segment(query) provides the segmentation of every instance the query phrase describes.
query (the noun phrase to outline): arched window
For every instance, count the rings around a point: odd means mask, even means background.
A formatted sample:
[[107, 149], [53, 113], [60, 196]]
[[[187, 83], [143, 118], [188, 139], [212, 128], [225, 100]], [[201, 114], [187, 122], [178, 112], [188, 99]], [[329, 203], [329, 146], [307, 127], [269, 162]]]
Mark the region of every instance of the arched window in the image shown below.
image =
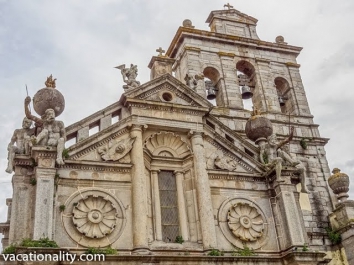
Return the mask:
[[237, 75], [238, 79], [239, 87], [243, 101], [244, 109], [252, 110], [253, 103], [251, 98], [253, 97], [254, 90], [256, 83], [255, 73], [255, 69], [252, 64], [244, 60], [240, 60], [236, 65]]
[[292, 94], [291, 93], [289, 84], [287, 80], [281, 77], [277, 77], [274, 81], [278, 97], [278, 99], [280, 107], [282, 113], [291, 114], [295, 111], [295, 106], [293, 102]]
[[219, 71], [212, 67], [206, 67], [203, 72], [205, 78], [204, 79], [206, 92], [207, 98], [213, 105], [221, 106], [222, 104], [220, 84], [219, 82], [220, 80], [220, 76]]

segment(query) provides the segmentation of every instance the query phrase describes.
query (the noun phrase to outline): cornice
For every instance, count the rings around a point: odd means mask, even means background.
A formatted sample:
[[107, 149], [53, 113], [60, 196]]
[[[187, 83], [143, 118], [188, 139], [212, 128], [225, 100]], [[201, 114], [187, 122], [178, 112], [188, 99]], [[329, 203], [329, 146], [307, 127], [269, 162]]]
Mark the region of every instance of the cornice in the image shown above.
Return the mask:
[[182, 42], [183, 38], [187, 37], [200, 38], [198, 39], [211, 40], [221, 42], [226, 42], [234, 44], [236, 43], [240, 45], [249, 46], [254, 46], [254, 47], [266, 50], [274, 50], [282, 52], [299, 54], [302, 49], [302, 47], [288, 45], [269, 42], [250, 38], [243, 37], [224, 34], [208, 31], [191, 28], [179, 27], [165, 55], [171, 58], [175, 58], [176, 54], [178, 48]]

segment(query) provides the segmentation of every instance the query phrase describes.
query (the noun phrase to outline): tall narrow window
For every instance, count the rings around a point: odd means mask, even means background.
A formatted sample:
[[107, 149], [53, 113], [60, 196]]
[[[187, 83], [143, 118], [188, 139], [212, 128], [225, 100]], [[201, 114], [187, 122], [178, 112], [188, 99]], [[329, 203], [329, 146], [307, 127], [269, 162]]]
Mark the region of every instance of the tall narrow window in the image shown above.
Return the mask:
[[179, 228], [178, 206], [177, 203], [177, 191], [176, 180], [172, 171], [160, 171], [158, 176], [159, 190], [160, 199], [161, 215], [162, 236], [162, 240], [166, 242], [175, 242], [176, 236], [180, 235]]

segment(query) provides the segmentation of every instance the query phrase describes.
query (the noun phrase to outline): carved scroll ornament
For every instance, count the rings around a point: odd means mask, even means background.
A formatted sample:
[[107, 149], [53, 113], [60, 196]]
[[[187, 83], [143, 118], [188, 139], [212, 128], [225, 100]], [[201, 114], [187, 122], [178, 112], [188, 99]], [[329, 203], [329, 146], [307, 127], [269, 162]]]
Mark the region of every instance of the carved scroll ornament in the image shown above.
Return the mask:
[[[130, 151], [132, 149], [135, 138], [128, 138], [123, 140], [117, 141], [113, 140], [109, 142], [108, 146], [99, 147], [98, 152], [104, 161], [118, 161], [125, 157]], [[124, 161], [119, 161], [122, 162]]]

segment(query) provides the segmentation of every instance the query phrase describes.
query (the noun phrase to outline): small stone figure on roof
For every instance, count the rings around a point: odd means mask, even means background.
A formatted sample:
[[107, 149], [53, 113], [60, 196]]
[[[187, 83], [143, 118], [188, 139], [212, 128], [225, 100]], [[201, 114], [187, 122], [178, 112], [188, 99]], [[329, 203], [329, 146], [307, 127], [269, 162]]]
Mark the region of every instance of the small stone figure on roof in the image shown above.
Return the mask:
[[49, 108], [45, 111], [41, 118], [35, 117], [37, 116], [32, 115], [28, 107], [31, 101], [31, 99], [28, 95], [25, 100], [25, 111], [27, 119], [33, 120], [37, 124], [42, 127], [41, 132], [36, 136], [32, 136], [32, 140], [35, 144], [43, 146], [52, 146], [57, 148], [57, 157], [56, 161], [58, 165], [63, 165], [64, 163], [62, 156], [62, 153], [64, 149], [64, 145], [66, 140], [66, 134], [64, 125], [62, 121], [55, 120], [55, 112], [53, 109]]
[[4, 170], [8, 173], [12, 173], [13, 171], [13, 161], [15, 154], [28, 154], [29, 152], [30, 138], [33, 133], [33, 129], [31, 129], [32, 124], [31, 120], [25, 117], [23, 120], [22, 125], [22, 129], [16, 129], [14, 132], [10, 142], [7, 147], [8, 153], [8, 165], [6, 170]]
[[198, 81], [204, 79], [204, 75], [202, 74], [195, 74], [197, 75], [190, 74], [186, 74], [185, 78], [183, 79], [186, 81], [186, 85], [190, 87], [191, 89], [195, 89], [198, 83]]
[[267, 138], [267, 142], [260, 142], [260, 161], [268, 167], [272, 167], [275, 166], [276, 174], [276, 179], [279, 183], [285, 181], [281, 177], [282, 164], [286, 162], [290, 163], [291, 166], [296, 166], [301, 162], [296, 161], [291, 158], [289, 154], [288, 154], [280, 148], [292, 140], [293, 136], [294, 129], [295, 128], [291, 127], [290, 134], [288, 138], [280, 142], [277, 142], [277, 138], [275, 134], [273, 134]]
[[117, 67], [114, 67], [121, 70], [121, 74], [122, 74], [123, 80], [127, 85], [122, 87], [127, 88], [132, 88], [140, 86], [140, 82], [136, 80], [138, 73], [137, 65], [130, 64], [130, 68], [125, 68], [125, 64], [124, 64]]

